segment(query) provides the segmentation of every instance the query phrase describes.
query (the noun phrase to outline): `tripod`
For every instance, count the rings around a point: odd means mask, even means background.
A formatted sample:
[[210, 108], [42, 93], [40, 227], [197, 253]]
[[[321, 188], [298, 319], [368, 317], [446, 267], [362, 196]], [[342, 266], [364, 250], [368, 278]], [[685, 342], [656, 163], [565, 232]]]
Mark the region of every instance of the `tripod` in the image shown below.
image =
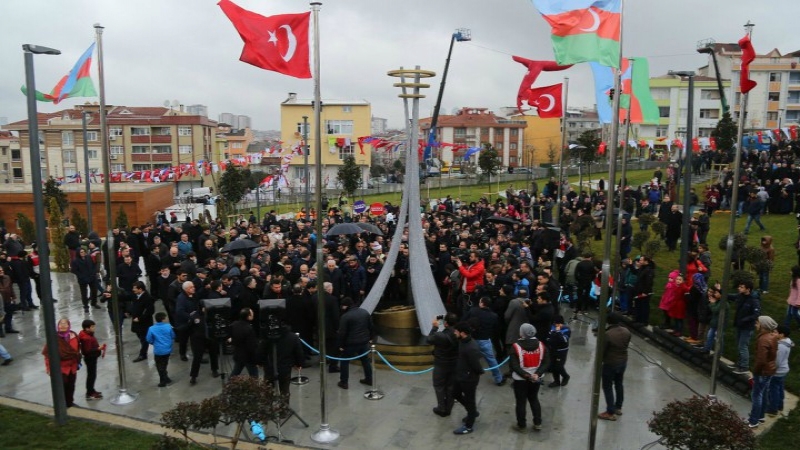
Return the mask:
[[[269, 337], [267, 339], [270, 347], [271, 361], [271, 374], [268, 378], [272, 383], [278, 394], [284, 394], [281, 390], [277, 364], [278, 349], [276, 340]], [[267, 436], [267, 439], [274, 438], [276, 441], [286, 443], [294, 443], [290, 440], [284, 439], [280, 428], [293, 416], [297, 418], [307, 429], [310, 425], [290, 407], [288, 407], [289, 414], [284, 420], [273, 420], [277, 428], [277, 436]]]
[[228, 338], [224, 336], [217, 336], [218, 357], [219, 375], [222, 387], [225, 386], [227, 375], [232, 372], [232, 367], [230, 361], [230, 352], [226, 351], [226, 346], [230, 345], [227, 341]]

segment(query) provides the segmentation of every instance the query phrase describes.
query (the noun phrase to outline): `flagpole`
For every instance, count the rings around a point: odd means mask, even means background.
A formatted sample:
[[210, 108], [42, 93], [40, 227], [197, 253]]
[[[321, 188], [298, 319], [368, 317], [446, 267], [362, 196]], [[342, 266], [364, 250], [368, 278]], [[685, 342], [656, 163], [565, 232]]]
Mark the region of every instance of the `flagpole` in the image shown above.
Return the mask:
[[93, 231], [93, 219], [91, 207], [91, 191], [89, 175], [90, 170], [89, 165], [88, 143], [87, 140], [88, 136], [87, 125], [87, 116], [90, 114], [84, 110], [81, 112], [82, 118], [82, 132], [84, 156], [84, 179], [86, 194], [86, 198], [87, 218], [88, 226], [87, 233]]
[[[320, 52], [319, 25], [318, 16], [322, 2], [310, 2], [312, 13], [313, 39], [313, 47], [314, 111], [314, 141], [316, 180], [315, 179], [317, 218], [315, 222], [316, 244], [316, 258], [317, 272], [320, 276], [324, 274], [323, 255], [322, 210], [321, 117], [320, 70]], [[326, 383], [327, 379], [326, 360], [327, 355], [326, 348], [325, 311], [326, 293], [322, 286], [318, 286], [317, 292], [319, 356], [320, 374], [320, 406], [321, 410], [320, 427], [310, 438], [316, 443], [331, 443], [337, 440], [340, 436], [339, 432], [331, 428], [328, 422], [326, 399]]]
[[[569, 87], [569, 78], [564, 76], [564, 91], [562, 107], [562, 130], [561, 149], [559, 159], [559, 169], [557, 190], [556, 213], [553, 218], [553, 223], [557, 228], [559, 224], [562, 203], [563, 166], [563, 160], [564, 154], [567, 144], [567, 107]], [[552, 267], [557, 268], [557, 264]]]
[[[727, 296], [730, 288], [736, 218], [735, 210], [738, 200], [738, 187], [741, 165], [741, 160], [743, 147], [742, 143], [744, 130], [746, 110], [749, 97], [749, 93], [742, 93], [739, 115], [736, 152], [734, 161], [733, 186], [731, 197], [729, 224], [722, 278], [719, 317], [719, 324], [714, 345], [714, 357], [712, 361], [709, 398], [716, 399], [717, 378], [719, 374], [720, 359], [722, 351], [722, 336], [724, 336], [726, 316], [728, 305]], [[746, 25], [748, 39], [752, 38], [752, 25], [749, 20]]]
[[100, 103], [99, 107], [102, 156], [104, 176], [105, 210], [106, 217], [107, 251], [105, 257], [109, 258], [108, 282], [112, 287], [111, 294], [112, 320], [114, 328], [119, 378], [118, 392], [109, 402], [115, 405], [127, 405], [137, 400], [138, 394], [127, 390], [127, 385], [119, 309], [119, 302], [116, 284], [116, 256], [112, 223], [112, 214], [110, 185], [109, 154], [105, 96], [102, 36], [104, 28], [98, 23], [94, 25], [96, 33], [98, 64], [99, 96]]
[[615, 189], [616, 171], [616, 154], [619, 131], [619, 117], [621, 74], [623, 55], [623, 40], [624, 0], [620, 0], [620, 31], [618, 68], [614, 73], [614, 91], [611, 139], [612, 144], [609, 150], [609, 164], [608, 181], [606, 189], [606, 219], [604, 237], [604, 248], [601, 281], [601, 294], [598, 300], [598, 316], [597, 333], [591, 401], [590, 418], [590, 430], [588, 444], [588, 450], [594, 450], [596, 445], [598, 412], [603, 359], [605, 352], [605, 344], [606, 340], [605, 331], [607, 312], [606, 304], [609, 299], [609, 281], [611, 276], [612, 224], [609, 215], [608, 205], [613, 205], [613, 194]]

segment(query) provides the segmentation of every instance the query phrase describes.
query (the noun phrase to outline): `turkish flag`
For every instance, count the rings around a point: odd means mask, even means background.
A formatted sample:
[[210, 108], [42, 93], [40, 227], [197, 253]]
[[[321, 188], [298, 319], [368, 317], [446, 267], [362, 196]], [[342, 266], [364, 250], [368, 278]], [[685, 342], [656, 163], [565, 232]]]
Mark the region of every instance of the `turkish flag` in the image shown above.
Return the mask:
[[538, 116], [542, 118], [559, 118], [563, 116], [562, 105], [562, 83], [558, 84], [539, 88], [532, 88], [527, 91], [527, 101], [528, 105], [537, 107]]
[[755, 87], [758, 84], [750, 78], [749, 66], [756, 59], [756, 53], [751, 43], [749, 35], [745, 35], [738, 43], [742, 51], [740, 73], [740, 89], [741, 93], [747, 93]]
[[598, 147], [598, 154], [602, 156], [603, 155], [605, 155], [606, 149], [606, 144], [605, 142], [601, 142]]
[[699, 138], [695, 137], [692, 140], [692, 149], [694, 153], [699, 152], [700, 148]]
[[716, 144], [716, 140], [714, 137], [710, 137], [709, 139], [710, 143], [710, 146], [712, 150], [716, 150], [717, 148]]
[[285, 14], [266, 17], [244, 9], [228, 0], [221, 0], [218, 4], [237, 30], [244, 42], [244, 47], [239, 60], [260, 68], [277, 72], [298, 78], [311, 78], [309, 59], [309, 34], [310, 12], [295, 14]]
[[513, 60], [522, 64], [525, 65], [528, 70], [522, 81], [518, 90], [517, 101], [517, 106], [521, 113], [522, 102], [525, 98], [527, 92], [532, 86], [542, 71], [550, 72], [564, 70], [569, 68], [573, 65], [559, 65], [554, 61], [539, 61], [531, 60], [517, 56], [512, 56]]

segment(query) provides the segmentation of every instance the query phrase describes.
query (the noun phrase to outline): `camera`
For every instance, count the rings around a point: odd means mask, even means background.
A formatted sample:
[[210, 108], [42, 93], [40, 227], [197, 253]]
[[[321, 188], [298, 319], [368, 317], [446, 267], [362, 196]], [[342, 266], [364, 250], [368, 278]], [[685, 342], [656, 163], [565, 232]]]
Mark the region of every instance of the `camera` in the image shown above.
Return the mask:
[[444, 320], [445, 316], [443, 315], [437, 315], [436, 318], [436, 320], [440, 321]]

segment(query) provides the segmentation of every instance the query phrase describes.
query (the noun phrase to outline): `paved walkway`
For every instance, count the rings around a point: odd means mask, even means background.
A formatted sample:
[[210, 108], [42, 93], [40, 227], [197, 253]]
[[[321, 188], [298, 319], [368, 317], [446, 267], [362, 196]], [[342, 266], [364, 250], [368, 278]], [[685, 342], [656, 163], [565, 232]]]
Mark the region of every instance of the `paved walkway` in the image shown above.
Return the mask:
[[[367, 449], [430, 448], [465, 450], [483, 448], [530, 448], [534, 445], [568, 449], [586, 448], [589, 430], [592, 361], [595, 345], [590, 322], [573, 322], [573, 338], [567, 366], [572, 378], [568, 387], [558, 388], [543, 387], [540, 393], [544, 422], [542, 431], [519, 434], [509, 428], [515, 422], [513, 392], [509, 386], [496, 387], [489, 376], [484, 376], [476, 393], [480, 415], [472, 435], [454, 436], [452, 432], [459, 424], [464, 410], [457, 405], [452, 416], [441, 418], [432, 414], [431, 409], [435, 404], [430, 374], [411, 376], [385, 370], [377, 371], [377, 380], [386, 397], [373, 401], [364, 399], [364, 386], [351, 382], [349, 391], [338, 389], [336, 376], [327, 379], [329, 423], [342, 434], [338, 442], [325, 448]], [[96, 321], [98, 339], [109, 344], [107, 358], [100, 360], [97, 388], [107, 396], [105, 400], [90, 402], [83, 401], [85, 373], [79, 373], [76, 394], [78, 408], [70, 408], [69, 415], [114, 423], [150, 431], [162, 412], [181, 401], [199, 400], [220, 393], [220, 381], [211, 377], [209, 365], [203, 365], [196, 387], [189, 386], [189, 363], [173, 357], [168, 370], [176, 383], [168, 388], [156, 388], [157, 377], [152, 356], [147, 362], [131, 363], [138, 353], [137, 340], [125, 323], [124, 349], [129, 390], [140, 393], [137, 401], [127, 406], [114, 406], [107, 400], [115, 393], [118, 381], [116, 354], [109, 317], [105, 310], [92, 310], [87, 316]], [[615, 422], [598, 421], [597, 448], [637, 449], [658, 438], [648, 431], [646, 423], [653, 413], [671, 401], [692, 396], [691, 391], [668, 376], [667, 371], [702, 394], [708, 392], [708, 378], [638, 338], [634, 337], [625, 379], [626, 387], [625, 414]], [[14, 364], [0, 368], [0, 396], [21, 400], [15, 406], [28, 406], [41, 412], [51, 411], [52, 397], [41, 354], [45, 339], [41, 311], [32, 311], [15, 318], [15, 327], [22, 332], [0, 340], [14, 357]], [[292, 408], [312, 426], [305, 429], [297, 418], [291, 418], [282, 429], [284, 436], [299, 445], [320, 448], [309, 438], [320, 424], [320, 392], [317, 364], [302, 372], [312, 380], [305, 386], [292, 386]], [[54, 287], [58, 317], [68, 316], [77, 332], [84, 317], [73, 276], [55, 273]], [[721, 386], [717, 393], [721, 400], [731, 404], [745, 417], [751, 403]], [[351, 365], [351, 381], [364, 377], [360, 367]], [[599, 407], [605, 407], [602, 394]]]

